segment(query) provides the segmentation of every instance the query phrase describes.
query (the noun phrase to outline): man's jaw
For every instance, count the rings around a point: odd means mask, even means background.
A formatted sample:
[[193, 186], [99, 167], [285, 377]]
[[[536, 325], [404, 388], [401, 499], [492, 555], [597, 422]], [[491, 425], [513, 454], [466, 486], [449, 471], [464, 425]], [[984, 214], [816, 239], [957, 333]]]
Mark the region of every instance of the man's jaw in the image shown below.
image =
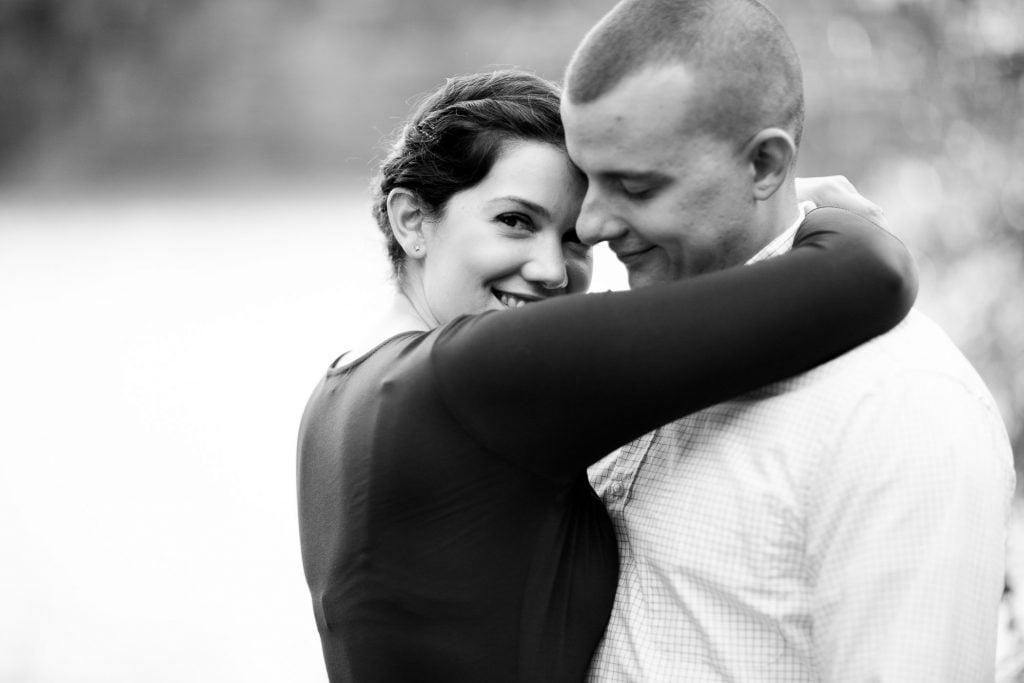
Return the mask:
[[630, 249], [613, 250], [620, 261], [625, 267], [630, 288], [638, 288], [658, 284], [664, 284], [680, 279], [672, 266], [672, 262], [665, 250], [655, 245], [646, 244]]

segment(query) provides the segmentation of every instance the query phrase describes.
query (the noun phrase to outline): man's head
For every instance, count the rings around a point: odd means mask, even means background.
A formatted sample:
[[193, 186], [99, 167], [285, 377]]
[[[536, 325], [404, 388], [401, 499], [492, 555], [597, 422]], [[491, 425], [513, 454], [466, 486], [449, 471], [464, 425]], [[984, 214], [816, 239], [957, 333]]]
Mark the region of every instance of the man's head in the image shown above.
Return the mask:
[[607, 240], [627, 266], [632, 287], [680, 278], [745, 262], [796, 217], [792, 172], [803, 121], [802, 81], [796, 51], [775, 16], [754, 0], [623, 0], [586, 36], [568, 67], [562, 107], [570, 156], [588, 175], [589, 187], [578, 227], [581, 238], [591, 243]]

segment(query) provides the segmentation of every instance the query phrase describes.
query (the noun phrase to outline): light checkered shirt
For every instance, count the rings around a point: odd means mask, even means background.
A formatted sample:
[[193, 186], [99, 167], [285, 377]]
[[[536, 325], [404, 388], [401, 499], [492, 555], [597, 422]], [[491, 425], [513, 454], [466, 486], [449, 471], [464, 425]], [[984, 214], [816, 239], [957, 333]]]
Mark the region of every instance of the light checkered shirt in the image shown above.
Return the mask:
[[[939, 328], [915, 311], [896, 329], [815, 370], [669, 424], [620, 449], [590, 469], [592, 482], [609, 510], [619, 538], [621, 573], [611, 620], [591, 667], [590, 681], [775, 681], [789, 683], [804, 681], [993, 681], [998, 607], [1004, 582], [1005, 532], [1014, 479], [1010, 446], [995, 404], [978, 376]], [[790, 249], [798, 223], [753, 258], [753, 262]]]

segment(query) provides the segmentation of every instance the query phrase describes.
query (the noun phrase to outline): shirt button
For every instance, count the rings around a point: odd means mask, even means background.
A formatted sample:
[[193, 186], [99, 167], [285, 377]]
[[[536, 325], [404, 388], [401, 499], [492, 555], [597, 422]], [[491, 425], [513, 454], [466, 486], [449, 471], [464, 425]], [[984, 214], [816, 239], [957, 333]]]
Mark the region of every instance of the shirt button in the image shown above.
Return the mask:
[[621, 482], [615, 482], [611, 488], [611, 492], [612, 496], [617, 498], [622, 496], [625, 491], [625, 485]]

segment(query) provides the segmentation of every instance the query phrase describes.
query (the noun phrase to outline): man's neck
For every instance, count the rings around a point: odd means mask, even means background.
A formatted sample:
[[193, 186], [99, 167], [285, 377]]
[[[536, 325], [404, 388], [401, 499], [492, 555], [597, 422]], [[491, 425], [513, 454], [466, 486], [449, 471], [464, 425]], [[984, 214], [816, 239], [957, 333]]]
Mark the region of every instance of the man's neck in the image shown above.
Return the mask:
[[795, 187], [791, 180], [782, 185], [772, 197], [760, 203], [758, 207], [759, 214], [757, 220], [761, 227], [758, 233], [759, 238], [753, 246], [754, 248], [748, 258], [747, 264], [753, 263], [786, 251], [791, 247], [791, 242], [782, 237], [798, 226], [804, 215], [804, 209], [797, 201]]
[[780, 231], [773, 239], [768, 242], [745, 263], [749, 265], [787, 252], [792, 248], [796, 233], [805, 218], [807, 208], [802, 204], [797, 206], [796, 214], [790, 223]]
[[765, 233], [767, 238], [759, 248], [763, 248], [792, 227], [795, 222], [801, 217], [802, 211], [796, 197], [795, 185], [792, 180], [787, 180], [770, 199], [765, 202], [765, 217], [767, 224], [771, 226]]

